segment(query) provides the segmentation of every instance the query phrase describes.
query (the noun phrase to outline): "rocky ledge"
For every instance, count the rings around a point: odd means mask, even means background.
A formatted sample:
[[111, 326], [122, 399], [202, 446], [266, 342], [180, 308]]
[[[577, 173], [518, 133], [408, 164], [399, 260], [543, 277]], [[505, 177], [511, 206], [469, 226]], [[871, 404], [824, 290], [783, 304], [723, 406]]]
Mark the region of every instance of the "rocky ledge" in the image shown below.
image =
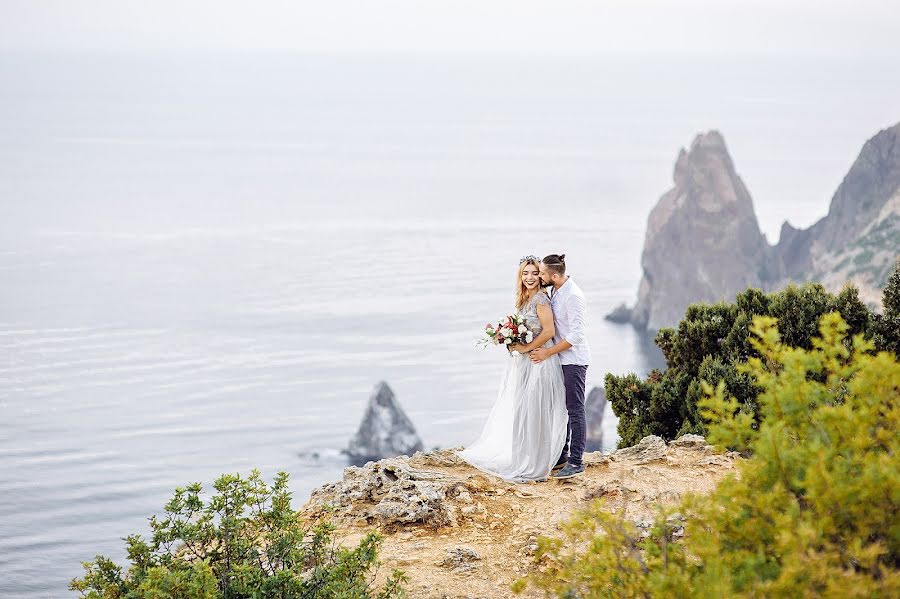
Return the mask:
[[337, 525], [343, 542], [353, 543], [374, 527], [385, 535], [380, 580], [396, 567], [405, 571], [410, 579], [408, 587], [410, 597], [438, 598], [473, 597], [513, 597], [508, 585], [532, 568], [537, 536], [558, 536], [560, 524], [595, 498], [604, 498], [608, 509], [621, 510], [641, 527], [650, 521], [657, 505], [674, 503], [686, 492], [708, 493], [726, 473], [733, 471], [738, 455], [717, 453], [701, 436], [687, 435], [667, 444], [659, 437], [645, 437], [638, 445], [606, 455], [596, 452], [585, 454], [586, 472], [576, 479], [524, 484], [509, 483], [472, 468], [451, 449], [386, 459], [345, 470], [343, 479], [315, 490], [301, 512], [308, 518], [328, 516]]

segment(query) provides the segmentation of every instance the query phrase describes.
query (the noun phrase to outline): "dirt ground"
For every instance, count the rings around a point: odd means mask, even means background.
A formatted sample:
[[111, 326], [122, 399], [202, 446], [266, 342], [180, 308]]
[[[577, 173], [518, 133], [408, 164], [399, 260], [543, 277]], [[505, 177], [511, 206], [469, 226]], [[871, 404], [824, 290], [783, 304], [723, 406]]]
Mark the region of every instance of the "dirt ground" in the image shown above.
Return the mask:
[[[355, 506], [334, 518], [342, 543], [353, 544], [374, 527], [385, 535], [377, 581], [382, 582], [393, 569], [403, 570], [408, 576], [408, 596], [414, 598], [512, 598], [511, 583], [535, 567], [533, 556], [537, 536], [559, 536], [558, 525], [595, 498], [603, 497], [608, 509], [624, 509], [626, 517], [637, 522], [652, 519], [657, 505], [674, 503], [686, 492], [709, 493], [725, 474], [734, 470], [738, 456], [718, 454], [697, 436], [692, 442], [665, 446], [660, 440], [647, 451], [621, 450], [608, 456], [595, 453], [585, 455], [586, 470], [583, 475], [566, 481], [551, 480], [524, 484], [510, 483], [481, 472], [458, 459], [452, 449], [417, 455], [407, 459], [409, 466], [431, 473], [446, 475], [448, 480], [461, 481], [467, 491], [454, 500], [468, 507], [465, 515], [449, 525], [436, 527], [418, 523], [379, 523], [353, 517], [355, 513], [365, 513], [365, 505]], [[519, 597], [541, 597], [531, 588]]]

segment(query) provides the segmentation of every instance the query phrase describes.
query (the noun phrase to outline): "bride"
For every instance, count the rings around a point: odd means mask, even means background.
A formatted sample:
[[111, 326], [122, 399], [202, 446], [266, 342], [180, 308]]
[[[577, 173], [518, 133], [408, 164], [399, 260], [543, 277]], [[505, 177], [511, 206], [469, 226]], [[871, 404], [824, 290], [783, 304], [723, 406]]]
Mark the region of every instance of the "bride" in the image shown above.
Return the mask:
[[533, 341], [526, 345], [508, 346], [511, 354], [502, 377], [498, 397], [486, 422], [480, 437], [469, 447], [459, 452], [461, 457], [477, 468], [515, 482], [539, 481], [547, 478], [561, 454], [566, 440], [568, 416], [565, 404], [565, 390], [562, 369], [557, 354], [535, 365], [529, 358], [528, 352], [537, 348], [551, 346], [555, 329], [549, 296], [541, 289], [537, 256], [529, 255], [520, 260], [516, 288], [516, 311], [526, 319], [526, 325], [534, 334]]

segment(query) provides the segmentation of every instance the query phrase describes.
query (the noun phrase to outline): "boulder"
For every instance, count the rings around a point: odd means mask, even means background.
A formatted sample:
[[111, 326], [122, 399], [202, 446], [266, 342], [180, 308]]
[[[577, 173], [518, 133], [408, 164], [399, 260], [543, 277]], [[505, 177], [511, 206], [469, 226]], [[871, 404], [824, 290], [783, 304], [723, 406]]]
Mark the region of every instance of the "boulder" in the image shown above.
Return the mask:
[[403, 455], [410, 455], [423, 449], [423, 444], [410, 420], [400, 406], [391, 388], [384, 382], [380, 382], [375, 387], [370, 397], [361, 423], [345, 452], [354, 464], [361, 465], [371, 461]]
[[313, 491], [310, 502], [341, 514], [351, 514], [357, 519], [367, 522], [375, 522], [383, 526], [418, 524], [437, 526], [452, 525], [455, 521], [455, 508], [450, 501], [450, 497], [456, 498], [467, 490], [460, 480], [442, 473], [412, 467], [406, 457], [399, 457], [370, 462], [361, 467], [352, 466], [345, 469], [343, 480], [326, 485]]
[[667, 449], [665, 441], [659, 436], [652, 435], [642, 438], [640, 442], [633, 446], [617, 450], [614, 455], [617, 460], [624, 459], [631, 460], [637, 465], [641, 465], [659, 461], [665, 461], [667, 454]]

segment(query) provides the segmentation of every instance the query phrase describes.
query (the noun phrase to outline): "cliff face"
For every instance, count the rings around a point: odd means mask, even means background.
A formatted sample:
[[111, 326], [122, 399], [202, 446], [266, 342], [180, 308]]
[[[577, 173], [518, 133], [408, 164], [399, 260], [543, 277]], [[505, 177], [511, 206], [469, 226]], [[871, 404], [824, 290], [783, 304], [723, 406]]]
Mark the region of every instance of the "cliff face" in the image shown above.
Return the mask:
[[862, 298], [877, 309], [880, 291], [900, 250], [900, 122], [869, 140], [833, 197], [828, 215], [806, 230], [796, 229], [786, 222], [782, 228], [780, 242], [770, 247], [759, 229], [749, 193], [737, 173], [720, 133], [714, 131], [697, 136], [689, 149], [680, 151], [674, 171], [674, 187], [661, 197], [649, 216], [642, 260], [643, 274], [635, 307], [629, 311], [620, 307], [609, 318], [629, 321], [639, 327], [653, 330], [677, 324], [689, 303], [731, 300], [736, 293], [752, 286], [772, 291], [790, 282], [819, 281], [835, 293], [849, 280], [859, 286]]
[[603, 498], [609, 510], [621, 510], [642, 529], [648, 527], [658, 505], [673, 504], [686, 492], [709, 493], [725, 474], [735, 469], [737, 454], [718, 454], [699, 436], [688, 435], [667, 445], [658, 437], [646, 437], [640, 444], [606, 456], [599, 453], [585, 453], [586, 470], [582, 478], [515, 485], [478, 471], [459, 458], [454, 450], [435, 451], [379, 461], [345, 469], [343, 480], [319, 487], [301, 511], [306, 518], [329, 517], [337, 525], [340, 537], [347, 543], [356, 542], [374, 526], [385, 535], [379, 582], [397, 567], [407, 572], [409, 596], [426, 598], [513, 597], [509, 584], [537, 566], [533, 558], [537, 536], [560, 536], [560, 525], [595, 498]]
[[858, 157], [833, 196], [828, 214], [807, 230], [798, 230], [785, 223], [776, 251], [785, 268], [785, 275], [792, 280], [820, 280], [829, 289], [839, 288], [847, 280], [853, 281], [860, 289], [862, 298], [873, 305], [879, 303], [880, 289], [886, 280], [894, 260], [900, 253], [900, 123], [880, 132], [865, 143]]
[[642, 259], [643, 274], [636, 305], [632, 313], [632, 321], [640, 327], [655, 330], [678, 321], [689, 304], [698, 301], [712, 302], [735, 294], [750, 285], [759, 287], [769, 278], [780, 274], [773, 252], [759, 228], [749, 193], [736, 171], [721, 134], [713, 131], [696, 137], [688, 151], [681, 150], [674, 169], [674, 188], [663, 195], [649, 216]]

